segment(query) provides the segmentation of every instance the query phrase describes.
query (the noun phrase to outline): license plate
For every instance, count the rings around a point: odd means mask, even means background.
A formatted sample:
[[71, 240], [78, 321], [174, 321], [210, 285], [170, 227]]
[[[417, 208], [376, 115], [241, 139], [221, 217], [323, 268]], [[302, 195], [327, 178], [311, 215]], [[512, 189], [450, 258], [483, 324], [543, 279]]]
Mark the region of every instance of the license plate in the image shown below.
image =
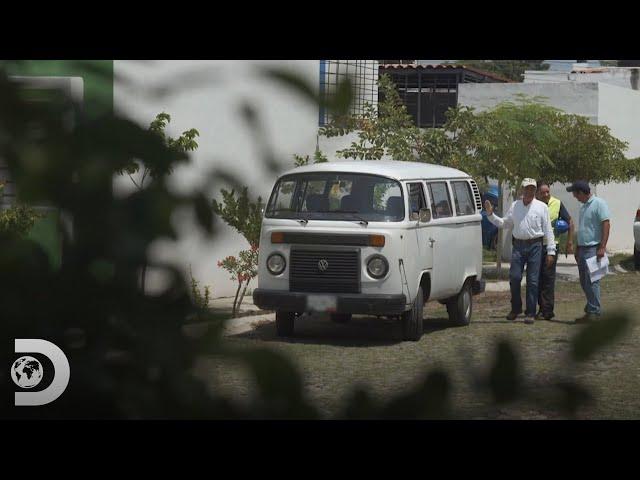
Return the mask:
[[332, 295], [307, 295], [307, 311], [324, 312], [335, 312], [337, 307], [337, 300], [336, 296]]

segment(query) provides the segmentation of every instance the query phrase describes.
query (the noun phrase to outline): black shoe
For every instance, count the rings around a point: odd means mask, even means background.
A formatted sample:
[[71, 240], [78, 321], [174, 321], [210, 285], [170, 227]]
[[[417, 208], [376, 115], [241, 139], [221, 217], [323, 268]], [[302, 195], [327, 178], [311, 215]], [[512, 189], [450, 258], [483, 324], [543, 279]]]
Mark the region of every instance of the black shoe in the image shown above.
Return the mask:
[[533, 316], [526, 316], [524, 320], [524, 323], [527, 324], [534, 324], [535, 322], [535, 320]]
[[537, 317], [536, 315], [536, 318], [540, 318], [546, 320], [550, 320], [555, 317], [555, 315], [552, 311], [551, 313], [539, 313]]
[[517, 312], [511, 311], [506, 317], [506, 319], [511, 321], [515, 320], [520, 313], [523, 313], [521, 312]]

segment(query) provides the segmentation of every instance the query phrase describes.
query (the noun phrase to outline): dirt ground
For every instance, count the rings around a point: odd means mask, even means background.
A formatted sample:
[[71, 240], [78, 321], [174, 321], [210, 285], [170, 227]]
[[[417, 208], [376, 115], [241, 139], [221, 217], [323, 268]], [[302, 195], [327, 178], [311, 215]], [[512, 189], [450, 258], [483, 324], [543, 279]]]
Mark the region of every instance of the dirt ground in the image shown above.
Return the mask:
[[[535, 393], [536, 386], [560, 378], [576, 381], [588, 388], [595, 400], [577, 412], [577, 418], [602, 419], [640, 419], [640, 273], [608, 275], [601, 283], [604, 312], [623, 309], [635, 320], [626, 335], [581, 365], [569, 360], [570, 339], [584, 327], [573, 323], [574, 318], [581, 315], [584, 307], [584, 296], [577, 282], [557, 282], [555, 318], [550, 321], [539, 320], [533, 325], [525, 325], [521, 318], [511, 323], [504, 318], [509, 309], [509, 292], [491, 292], [475, 297], [473, 322], [467, 327], [449, 327], [445, 308], [437, 302], [427, 303], [425, 310], [425, 334], [420, 342], [402, 342], [399, 322], [391, 319], [355, 315], [349, 325], [335, 324], [322, 317], [302, 317], [297, 321], [295, 337], [290, 339], [277, 338], [273, 322], [266, 323], [249, 332], [226, 338], [229, 345], [237, 348], [266, 347], [282, 353], [296, 364], [304, 380], [305, 393], [326, 419], [339, 417], [345, 401], [357, 385], [363, 385], [380, 403], [411, 388], [430, 370], [441, 368], [450, 374], [454, 418], [485, 419], [545, 419], [566, 418], [556, 409], [541, 399], [495, 407], [489, 392], [476, 386], [489, 369], [495, 356], [496, 342], [507, 338], [516, 348], [518, 361], [527, 383]], [[195, 374], [205, 378], [212, 389], [220, 389], [238, 402], [246, 402], [254, 389], [252, 379], [241, 365], [217, 359], [203, 359]]]

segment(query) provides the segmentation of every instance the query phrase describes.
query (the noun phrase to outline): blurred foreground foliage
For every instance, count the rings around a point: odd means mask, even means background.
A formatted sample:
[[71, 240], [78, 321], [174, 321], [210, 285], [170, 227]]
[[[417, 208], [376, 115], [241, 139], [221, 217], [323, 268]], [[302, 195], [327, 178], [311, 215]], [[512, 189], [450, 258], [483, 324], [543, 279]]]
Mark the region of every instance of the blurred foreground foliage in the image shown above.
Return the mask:
[[[284, 418], [321, 418], [320, 414], [305, 395], [303, 379], [297, 366], [282, 355], [264, 348], [234, 349], [221, 340], [223, 325], [215, 320], [205, 324], [205, 333], [186, 335], [185, 322], [194, 316], [206, 320], [202, 305], [189, 294], [193, 286], [176, 265], [154, 262], [146, 255], [151, 244], [158, 239], [178, 239], [179, 234], [172, 225], [172, 216], [181, 212], [191, 213], [206, 236], [216, 234], [205, 190], [180, 195], [167, 187], [167, 174], [190, 159], [185, 149], [170, 148], [160, 135], [116, 114], [88, 120], [81, 117], [72, 128], [60, 121], [61, 112], [49, 105], [24, 102], [19, 95], [19, 86], [0, 70], [0, 158], [8, 164], [21, 202], [58, 208], [71, 225], [63, 228], [64, 246], [61, 268], [52, 269], [41, 246], [14, 232], [2, 232], [0, 239], [0, 337], [5, 339], [0, 365], [8, 366], [13, 359], [12, 338], [43, 338], [60, 346], [69, 358], [72, 377], [65, 393], [55, 402], [38, 408], [13, 407], [13, 390], [8, 368], [0, 368], [0, 379], [7, 394], [0, 404], [0, 418], [202, 419]], [[433, 369], [412, 389], [387, 402], [378, 402], [366, 389], [356, 386], [340, 418], [456, 418], [451, 401], [452, 384], [448, 372]], [[255, 378], [256, 394], [247, 405], [240, 405], [210, 388], [192, 372], [202, 355], [222, 356], [242, 361]], [[477, 376], [479, 390], [492, 392], [496, 404], [505, 404], [546, 390], [538, 385], [530, 387], [523, 378], [515, 349], [505, 341], [498, 345], [492, 369]], [[628, 318], [615, 316], [581, 330], [571, 349], [577, 365], [628, 328]], [[587, 391], [568, 377], [545, 386], [557, 400], [557, 408], [571, 416], [590, 398]], [[123, 197], [113, 194], [113, 178], [130, 166], [133, 158], [154, 171], [153, 181]], [[289, 73], [267, 70], [267, 77], [297, 91], [314, 103], [319, 100], [313, 90]], [[152, 293], [142, 291], [138, 277], [144, 266], [165, 278], [163, 290]], [[251, 129], [262, 128], [254, 111], [247, 110]], [[339, 98], [349, 100], [351, 88], [348, 83], [339, 90]], [[223, 172], [211, 173], [208, 187], [222, 180]], [[345, 104], [335, 104], [338, 113], [345, 112]], [[264, 161], [273, 160], [267, 151]]]

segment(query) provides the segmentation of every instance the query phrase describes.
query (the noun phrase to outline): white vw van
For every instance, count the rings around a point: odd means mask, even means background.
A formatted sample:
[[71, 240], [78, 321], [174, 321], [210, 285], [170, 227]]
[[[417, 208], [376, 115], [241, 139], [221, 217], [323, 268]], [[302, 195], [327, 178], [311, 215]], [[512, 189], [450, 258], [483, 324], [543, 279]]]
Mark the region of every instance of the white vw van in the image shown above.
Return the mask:
[[426, 163], [386, 161], [343, 161], [299, 167], [285, 173], [277, 180], [265, 210], [260, 241], [258, 285], [253, 294], [255, 304], [263, 309], [275, 310], [277, 334], [281, 336], [293, 336], [295, 318], [305, 312], [330, 312], [333, 321], [348, 322], [353, 313], [400, 317], [405, 340], [419, 340], [423, 332], [423, 306], [426, 301], [435, 300], [447, 305], [450, 320], [457, 325], [468, 325], [472, 314], [472, 295], [482, 292], [481, 200], [476, 182], [462, 171]]

